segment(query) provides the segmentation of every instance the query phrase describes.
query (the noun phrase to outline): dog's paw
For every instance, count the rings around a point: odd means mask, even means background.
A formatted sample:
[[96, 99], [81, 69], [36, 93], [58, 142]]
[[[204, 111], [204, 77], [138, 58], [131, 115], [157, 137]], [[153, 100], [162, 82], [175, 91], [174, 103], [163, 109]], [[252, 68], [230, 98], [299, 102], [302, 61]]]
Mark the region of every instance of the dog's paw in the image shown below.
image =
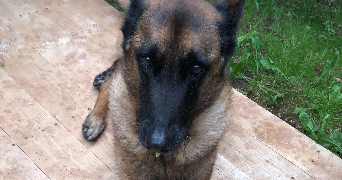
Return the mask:
[[91, 141], [94, 140], [95, 140], [100, 136], [104, 129], [106, 125], [106, 121], [103, 118], [97, 117], [91, 114], [89, 114], [86, 119], [82, 126], [82, 130], [84, 138]]
[[114, 71], [114, 66], [113, 66], [109, 68], [105, 71], [97, 75], [94, 79], [93, 86], [97, 88], [100, 88], [101, 85], [108, 80]]
[[100, 76], [102, 75], [101, 74], [97, 75], [94, 79], [93, 86], [97, 88], [99, 88], [105, 81], [104, 76]]

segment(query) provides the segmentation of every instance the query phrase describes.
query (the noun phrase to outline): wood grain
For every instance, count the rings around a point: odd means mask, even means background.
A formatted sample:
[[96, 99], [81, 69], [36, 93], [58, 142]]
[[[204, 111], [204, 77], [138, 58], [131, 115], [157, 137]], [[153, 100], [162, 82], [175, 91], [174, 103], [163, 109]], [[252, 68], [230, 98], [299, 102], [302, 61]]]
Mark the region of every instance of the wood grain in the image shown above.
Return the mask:
[[237, 125], [263, 143], [269, 148], [276, 152], [294, 165], [298, 167], [314, 178], [317, 179], [330, 179], [339, 180], [342, 176], [342, 159], [341, 159], [297, 130], [280, 119], [254, 102], [235, 90], [234, 91], [234, 102], [232, 119], [232, 123]]
[[30, 159], [15, 143], [0, 127], [0, 163], [0, 176], [4, 179], [20, 180], [25, 179], [45, 180], [49, 179]]
[[[4, 70], [13, 78], [34, 98], [83, 143], [112, 169], [115, 169], [115, 164], [113, 160], [113, 144], [111, 143], [112, 135], [111, 124], [108, 125], [106, 132], [97, 143], [90, 143], [83, 138], [81, 132], [81, 126], [85, 118], [93, 107], [97, 96], [97, 91], [92, 86], [93, 77], [107, 68], [114, 62], [115, 58], [121, 55], [119, 50], [121, 34], [118, 27], [121, 26], [122, 17], [117, 11], [101, 0], [96, 1], [82, 1], [78, 2], [72, 1], [64, 2], [62, 0], [58, 7], [58, 1], [54, 2], [42, 1], [32, 1], [28, 2], [20, 1], [6, 1], [1, 8], [9, 13], [4, 13], [6, 25], [0, 23], [1, 28], [0, 32], [5, 41], [10, 43], [4, 54], [5, 60]], [[97, 25], [94, 21], [100, 21], [101, 17], [106, 15], [111, 16], [116, 18], [105, 18]], [[86, 17], [96, 14], [93, 22]], [[55, 13], [47, 11], [55, 11], [53, 7], [61, 9]], [[93, 9], [93, 13], [89, 15], [89, 8]], [[67, 33], [61, 36], [60, 32]], [[118, 30], [112, 31], [112, 27]], [[60, 19], [65, 19], [62, 23]], [[66, 16], [58, 16], [62, 14]], [[73, 11], [77, 9], [80, 11]]]
[[10, 78], [4, 70], [0, 68], [0, 81], [1, 97], [5, 97], [0, 102], [1, 109], [0, 116], [0, 125], [1, 127], [37, 166], [51, 179], [68, 179], [74, 177], [83, 177], [85, 178], [92, 177], [100, 179], [115, 178], [116, 176], [109, 168], [90, 151], [67, 129], [58, 121], [20, 86], [14, 79]]
[[304, 171], [290, 162], [280, 155], [275, 151], [271, 149], [265, 144], [254, 137], [231, 121], [226, 131], [220, 144], [219, 154], [241, 171], [245, 173], [249, 177], [252, 179], [295, 179], [299, 180], [310, 179], [314, 179]]

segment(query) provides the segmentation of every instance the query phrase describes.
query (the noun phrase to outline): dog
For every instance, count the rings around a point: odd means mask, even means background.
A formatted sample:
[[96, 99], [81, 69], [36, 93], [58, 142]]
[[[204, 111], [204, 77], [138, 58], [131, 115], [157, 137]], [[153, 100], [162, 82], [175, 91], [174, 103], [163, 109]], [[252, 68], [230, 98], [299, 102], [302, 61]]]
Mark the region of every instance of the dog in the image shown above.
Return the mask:
[[214, 6], [205, 1], [197, 0], [132, 0], [123, 25], [121, 29], [124, 37], [122, 44], [123, 58], [117, 60], [110, 69], [95, 78], [94, 85], [99, 87], [100, 92], [94, 108], [87, 117], [82, 127], [83, 135], [88, 141], [97, 139], [106, 126], [106, 119], [112, 123], [115, 129], [114, 140], [119, 176], [124, 179], [210, 179], [217, 154], [218, 143], [225, 130], [231, 106], [228, 61], [233, 54], [236, 44], [236, 32], [245, 0], [223, 0]]

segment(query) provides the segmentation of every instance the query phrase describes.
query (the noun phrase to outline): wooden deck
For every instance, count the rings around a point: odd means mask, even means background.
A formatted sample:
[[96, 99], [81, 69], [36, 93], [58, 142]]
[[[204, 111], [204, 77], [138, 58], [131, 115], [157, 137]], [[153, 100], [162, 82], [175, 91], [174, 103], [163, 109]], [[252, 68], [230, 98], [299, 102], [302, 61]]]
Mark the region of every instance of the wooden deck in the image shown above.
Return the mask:
[[[102, 0], [39, 0], [0, 0], [0, 179], [107, 179], [118, 179], [113, 152], [112, 133], [114, 129], [109, 125], [96, 143], [86, 141], [81, 135], [81, 125], [95, 103], [97, 92], [92, 86], [93, 77], [104, 70], [112, 64], [114, 60], [121, 56], [120, 45], [122, 35], [119, 29], [124, 16]], [[234, 91], [233, 99], [234, 101], [233, 114], [226, 132], [220, 145], [218, 157], [214, 170], [213, 179], [300, 179], [320, 179], [325, 180], [342, 179], [342, 160], [298, 131], [236, 91]]]

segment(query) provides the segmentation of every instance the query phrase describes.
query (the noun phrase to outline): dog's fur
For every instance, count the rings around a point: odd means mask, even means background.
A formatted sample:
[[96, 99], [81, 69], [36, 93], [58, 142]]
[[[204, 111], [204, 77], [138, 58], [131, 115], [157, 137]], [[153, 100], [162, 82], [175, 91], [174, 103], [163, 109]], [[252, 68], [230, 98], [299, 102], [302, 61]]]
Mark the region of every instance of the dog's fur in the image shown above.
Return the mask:
[[[115, 149], [118, 160], [117, 165], [121, 177], [132, 179], [210, 179], [217, 152], [217, 145], [225, 128], [230, 111], [230, 96], [228, 59], [232, 56], [235, 46], [236, 30], [244, 2], [244, 0], [223, 0], [215, 6], [201, 0], [132, 0], [122, 30], [124, 37], [122, 46], [124, 53], [124, 58], [116, 61], [108, 74], [104, 72], [106, 81], [100, 88], [100, 93], [94, 109], [88, 116], [82, 128], [84, 137], [89, 140], [95, 140], [103, 130], [107, 119], [113, 122], [115, 130]], [[156, 157], [156, 152], [161, 153], [160, 157]]]

